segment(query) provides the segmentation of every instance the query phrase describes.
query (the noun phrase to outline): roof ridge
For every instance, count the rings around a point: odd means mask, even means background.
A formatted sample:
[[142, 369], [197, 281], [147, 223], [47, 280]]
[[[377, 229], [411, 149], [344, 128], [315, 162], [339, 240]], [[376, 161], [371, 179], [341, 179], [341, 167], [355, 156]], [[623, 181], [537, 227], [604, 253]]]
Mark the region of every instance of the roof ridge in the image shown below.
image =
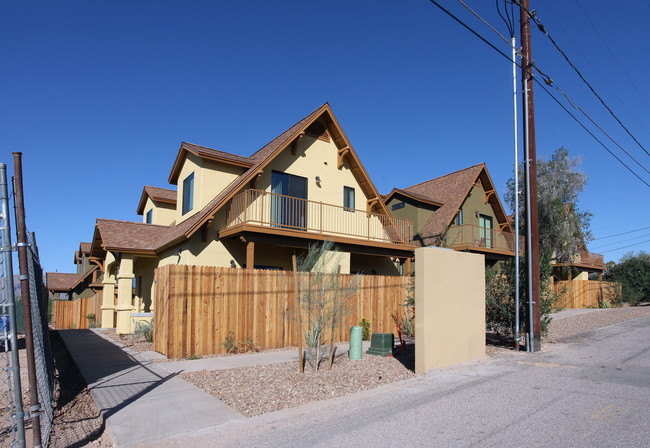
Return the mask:
[[419, 186], [435, 180], [438, 180], [443, 178], [449, 176], [465, 171], [475, 168], [481, 165], [486, 166], [484, 161], [480, 163], [461, 169], [457, 170], [453, 172], [442, 175], [425, 181], [403, 188], [402, 190], [406, 191], [407, 189]]
[[113, 222], [118, 223], [133, 224], [146, 226], [151, 227], [158, 227], [166, 229], [170, 228], [170, 226], [161, 225], [157, 224], [149, 224], [141, 222], [135, 221], [120, 220], [116, 219], [102, 218], [96, 218], [96, 221]]
[[211, 151], [215, 151], [220, 153], [232, 156], [237, 157], [248, 159], [249, 157], [237, 154], [230, 152], [217, 149], [185, 141], [182, 141], [180, 146], [185, 145], [191, 145], [195, 147], [206, 149]]
[[289, 130], [295, 126], [299, 123], [312, 115], [316, 112], [324, 107], [330, 104], [326, 102], [315, 109], [311, 112], [300, 119], [280, 133], [270, 140], [264, 145], [259, 149], [249, 156], [250, 159], [254, 159], [257, 154], [264, 149], [271, 143], [273, 142]]

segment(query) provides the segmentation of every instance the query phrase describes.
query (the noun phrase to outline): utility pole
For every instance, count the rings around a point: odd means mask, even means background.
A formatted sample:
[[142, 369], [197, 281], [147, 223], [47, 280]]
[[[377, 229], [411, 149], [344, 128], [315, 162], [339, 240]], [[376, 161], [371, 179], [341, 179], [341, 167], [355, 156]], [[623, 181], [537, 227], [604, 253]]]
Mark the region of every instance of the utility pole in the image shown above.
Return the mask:
[[527, 342], [529, 351], [539, 351], [541, 346], [540, 280], [539, 257], [539, 237], [536, 160], [534, 113], [532, 63], [530, 35], [530, 29], [529, 0], [520, 0], [520, 18], [522, 53], [522, 89], [524, 93], [524, 145], [526, 152], [526, 160], [527, 218], [527, 233], [526, 237], [527, 249], [529, 313], [528, 335]]
[[26, 351], [28, 368], [28, 376], [30, 388], [30, 415], [32, 423], [33, 447], [41, 448], [40, 406], [38, 394], [38, 387], [36, 375], [32, 321], [31, 302], [27, 248], [28, 244], [25, 218], [22, 169], [22, 152], [13, 152], [14, 164], [14, 179], [15, 183], [14, 202], [16, 213], [16, 226], [19, 261], [21, 292], [23, 303], [23, 313]]

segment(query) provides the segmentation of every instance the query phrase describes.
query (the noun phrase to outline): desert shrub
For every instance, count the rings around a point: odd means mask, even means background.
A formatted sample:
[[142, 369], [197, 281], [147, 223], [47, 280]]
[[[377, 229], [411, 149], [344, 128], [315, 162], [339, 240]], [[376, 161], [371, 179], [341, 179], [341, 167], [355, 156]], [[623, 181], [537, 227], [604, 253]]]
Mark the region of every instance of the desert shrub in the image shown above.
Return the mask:
[[371, 322], [369, 321], [364, 317], [363, 317], [360, 323], [360, 325], [362, 328], [362, 339], [364, 340], [368, 340], [370, 339], [371, 331]]
[[135, 322], [134, 331], [134, 335], [139, 338], [147, 342], [153, 342], [153, 319], [148, 321], [139, 321]]
[[94, 314], [88, 314], [86, 317], [88, 321], [88, 328], [96, 328], [98, 327], [98, 323], [96, 320], [96, 315]]
[[260, 350], [259, 344], [256, 343], [252, 338], [248, 338], [244, 340], [236, 340], [234, 335], [232, 331], [230, 331], [222, 344], [222, 346], [226, 352], [232, 354], [254, 352], [259, 352]]

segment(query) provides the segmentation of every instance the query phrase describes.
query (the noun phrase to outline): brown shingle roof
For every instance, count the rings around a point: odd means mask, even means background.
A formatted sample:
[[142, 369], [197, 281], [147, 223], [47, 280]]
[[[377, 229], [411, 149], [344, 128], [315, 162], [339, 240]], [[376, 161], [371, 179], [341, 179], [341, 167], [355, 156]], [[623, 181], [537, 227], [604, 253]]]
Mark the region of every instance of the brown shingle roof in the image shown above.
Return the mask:
[[177, 194], [176, 190], [169, 189], [145, 185], [144, 187], [138, 207], [137, 212], [138, 215], [142, 215], [144, 212], [144, 208], [146, 204], [147, 197], [151, 198], [154, 202], [161, 202], [169, 204], [175, 205], [177, 200]]
[[50, 273], [49, 271], [46, 275], [47, 289], [53, 291], [62, 291], [66, 292], [71, 290], [80, 280], [82, 278], [82, 274], [63, 273]]
[[128, 252], [132, 251], [142, 253], [154, 253], [159, 241], [170, 231], [170, 227], [136, 222], [104, 219], [97, 219], [96, 223], [95, 240], [100, 239], [104, 250], [112, 250]]
[[81, 242], [80, 245], [80, 252], [83, 254], [88, 254], [90, 253], [91, 243], [85, 242]]
[[443, 204], [440, 208], [433, 213], [429, 220], [421, 230], [421, 234], [425, 236], [437, 235], [442, 233], [451, 222], [482, 170], [485, 169], [485, 164], [481, 163], [419, 184], [414, 185], [403, 190], [408, 193], [420, 195], [425, 197], [432, 201]]

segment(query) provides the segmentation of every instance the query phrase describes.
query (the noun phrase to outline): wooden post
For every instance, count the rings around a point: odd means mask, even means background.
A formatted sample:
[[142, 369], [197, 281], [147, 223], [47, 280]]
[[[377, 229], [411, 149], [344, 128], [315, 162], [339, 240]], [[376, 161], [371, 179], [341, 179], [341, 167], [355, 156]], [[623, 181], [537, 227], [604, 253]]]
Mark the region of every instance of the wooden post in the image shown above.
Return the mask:
[[298, 316], [298, 336], [299, 358], [299, 365], [300, 373], [304, 373], [303, 351], [302, 344], [302, 339], [303, 335], [302, 328], [302, 320], [301, 318], [302, 312], [300, 304], [300, 296], [298, 288], [298, 277], [297, 269], [296, 256], [294, 253], [292, 256], [293, 273], [294, 281], [294, 289], [296, 300], [296, 309]]
[[254, 242], [249, 241], [247, 244], [246, 257], [246, 266], [247, 270], [253, 270], [254, 268]]
[[409, 257], [407, 257], [405, 261], [404, 268], [403, 276], [411, 277], [411, 258]]

